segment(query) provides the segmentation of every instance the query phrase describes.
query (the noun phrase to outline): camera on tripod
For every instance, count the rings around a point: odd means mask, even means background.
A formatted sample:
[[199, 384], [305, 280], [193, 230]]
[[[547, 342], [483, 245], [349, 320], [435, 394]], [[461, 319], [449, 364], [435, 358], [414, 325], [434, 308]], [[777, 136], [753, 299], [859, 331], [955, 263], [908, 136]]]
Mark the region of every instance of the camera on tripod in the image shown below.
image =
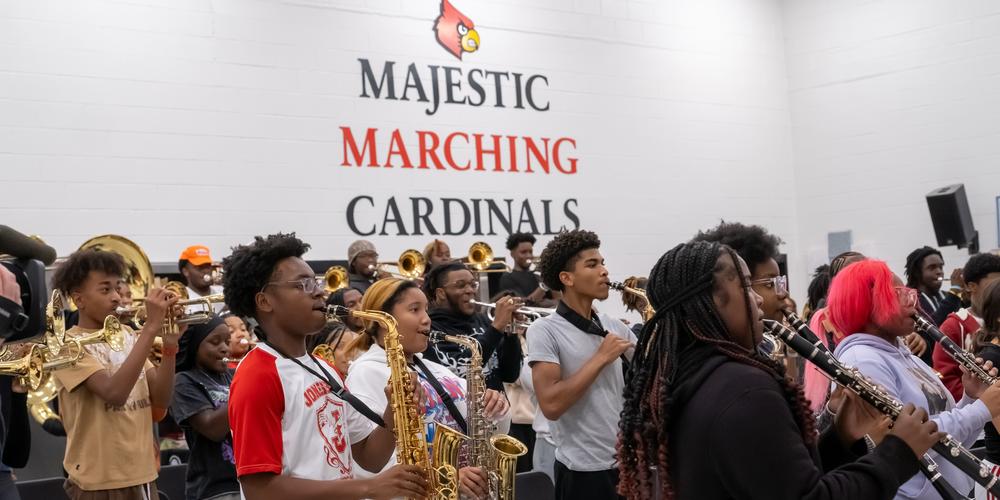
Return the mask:
[[0, 295], [0, 338], [9, 343], [37, 336], [45, 332], [46, 322], [46, 307], [48, 300], [46, 277], [46, 266], [56, 262], [56, 251], [38, 239], [27, 236], [4, 225], [0, 226], [0, 264], [13, 273], [20, 288], [20, 304]]

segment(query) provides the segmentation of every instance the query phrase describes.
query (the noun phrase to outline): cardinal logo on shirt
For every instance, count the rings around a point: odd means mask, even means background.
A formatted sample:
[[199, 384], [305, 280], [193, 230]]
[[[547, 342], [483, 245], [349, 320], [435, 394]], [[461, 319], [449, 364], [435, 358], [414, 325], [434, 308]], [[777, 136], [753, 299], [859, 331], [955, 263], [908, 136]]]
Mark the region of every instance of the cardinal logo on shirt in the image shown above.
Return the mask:
[[440, 13], [435, 22], [434, 29], [438, 43], [454, 56], [460, 60], [464, 54], [477, 51], [480, 46], [480, 38], [472, 20], [454, 8], [448, 0], [441, 0]]
[[344, 457], [347, 451], [348, 443], [344, 431], [344, 421], [345, 415], [343, 403], [338, 402], [326, 397], [316, 411], [318, 430], [324, 441], [324, 448], [328, 465], [339, 470], [344, 477], [351, 477], [351, 467], [349, 457]]

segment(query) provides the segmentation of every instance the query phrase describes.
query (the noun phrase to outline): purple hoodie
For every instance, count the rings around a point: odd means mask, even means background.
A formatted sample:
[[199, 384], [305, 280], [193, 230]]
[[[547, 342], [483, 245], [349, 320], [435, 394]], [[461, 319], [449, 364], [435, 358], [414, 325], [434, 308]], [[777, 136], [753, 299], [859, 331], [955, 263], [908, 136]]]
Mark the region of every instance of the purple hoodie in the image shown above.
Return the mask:
[[[856, 333], [846, 337], [835, 349], [835, 356], [847, 365], [855, 367], [864, 375], [886, 390], [892, 396], [906, 404], [911, 403], [926, 410], [937, 424], [939, 430], [947, 433], [967, 447], [973, 444], [991, 418], [989, 411], [984, 403], [966, 396], [956, 405], [955, 400], [934, 371], [900, 344], [894, 345], [879, 337], [864, 333]], [[901, 486], [896, 495], [896, 499], [940, 499], [939, 495], [924, 475], [918, 474]], [[940, 472], [957, 491], [966, 492], [973, 488], [973, 480], [931, 450], [930, 454], [940, 466]]]

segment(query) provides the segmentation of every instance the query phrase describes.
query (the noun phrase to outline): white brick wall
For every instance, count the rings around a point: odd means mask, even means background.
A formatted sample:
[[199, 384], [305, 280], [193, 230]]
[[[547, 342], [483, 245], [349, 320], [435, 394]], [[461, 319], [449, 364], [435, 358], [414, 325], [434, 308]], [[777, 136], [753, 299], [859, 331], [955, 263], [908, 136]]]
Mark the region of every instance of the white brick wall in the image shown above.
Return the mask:
[[[6, 191], [0, 202], [3, 223], [43, 236], [64, 255], [94, 234], [113, 231], [135, 239], [155, 261], [173, 261], [187, 243], [206, 243], [218, 253], [257, 234], [293, 230], [313, 244], [312, 258], [340, 258], [353, 238], [344, 219], [345, 202], [355, 194], [478, 197], [578, 198], [582, 225], [601, 234], [614, 277], [645, 273], [664, 250], [724, 217], [766, 224], [793, 245], [797, 243], [782, 16], [776, 1], [504, 0], [454, 0], [455, 6], [477, 23], [484, 47], [458, 65], [548, 75], [551, 112], [448, 107], [427, 118], [421, 105], [360, 99], [359, 57], [405, 64], [457, 64], [436, 44], [431, 30], [439, 2], [336, 0], [255, 1], [251, 0], [4, 0], [0, 2], [0, 155]], [[576, 138], [580, 174], [573, 176], [470, 175], [340, 167], [340, 125], [362, 131], [366, 128], [476, 132]], [[427, 236], [377, 240], [384, 256], [427, 243]], [[448, 238], [457, 254], [477, 237]], [[502, 237], [488, 241], [502, 249]]]
[[[933, 189], [955, 183], [964, 183], [983, 250], [997, 247], [995, 196], [1000, 195], [1000, 142], [996, 139], [1000, 133], [1000, 94], [997, 75], [1000, 71], [1000, 3], [986, 1], [844, 1], [800, 0], [784, 2], [784, 16], [800, 241], [810, 267], [825, 259], [826, 232], [853, 229], [855, 248], [888, 262], [902, 276], [906, 255], [917, 246], [937, 245], [924, 195]], [[961, 266], [968, 258], [966, 251], [943, 250], [947, 268]]]

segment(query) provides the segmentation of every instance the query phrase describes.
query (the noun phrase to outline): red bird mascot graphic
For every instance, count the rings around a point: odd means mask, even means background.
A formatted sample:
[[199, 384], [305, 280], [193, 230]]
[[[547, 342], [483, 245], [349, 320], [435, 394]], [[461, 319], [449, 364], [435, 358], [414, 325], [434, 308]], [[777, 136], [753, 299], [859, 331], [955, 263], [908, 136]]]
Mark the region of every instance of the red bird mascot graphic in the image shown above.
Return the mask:
[[471, 20], [452, 6], [448, 0], [441, 0], [440, 14], [436, 21], [434, 29], [439, 43], [449, 52], [461, 61], [464, 53], [477, 51], [480, 46], [480, 40], [478, 32], [474, 29], [474, 25]]

